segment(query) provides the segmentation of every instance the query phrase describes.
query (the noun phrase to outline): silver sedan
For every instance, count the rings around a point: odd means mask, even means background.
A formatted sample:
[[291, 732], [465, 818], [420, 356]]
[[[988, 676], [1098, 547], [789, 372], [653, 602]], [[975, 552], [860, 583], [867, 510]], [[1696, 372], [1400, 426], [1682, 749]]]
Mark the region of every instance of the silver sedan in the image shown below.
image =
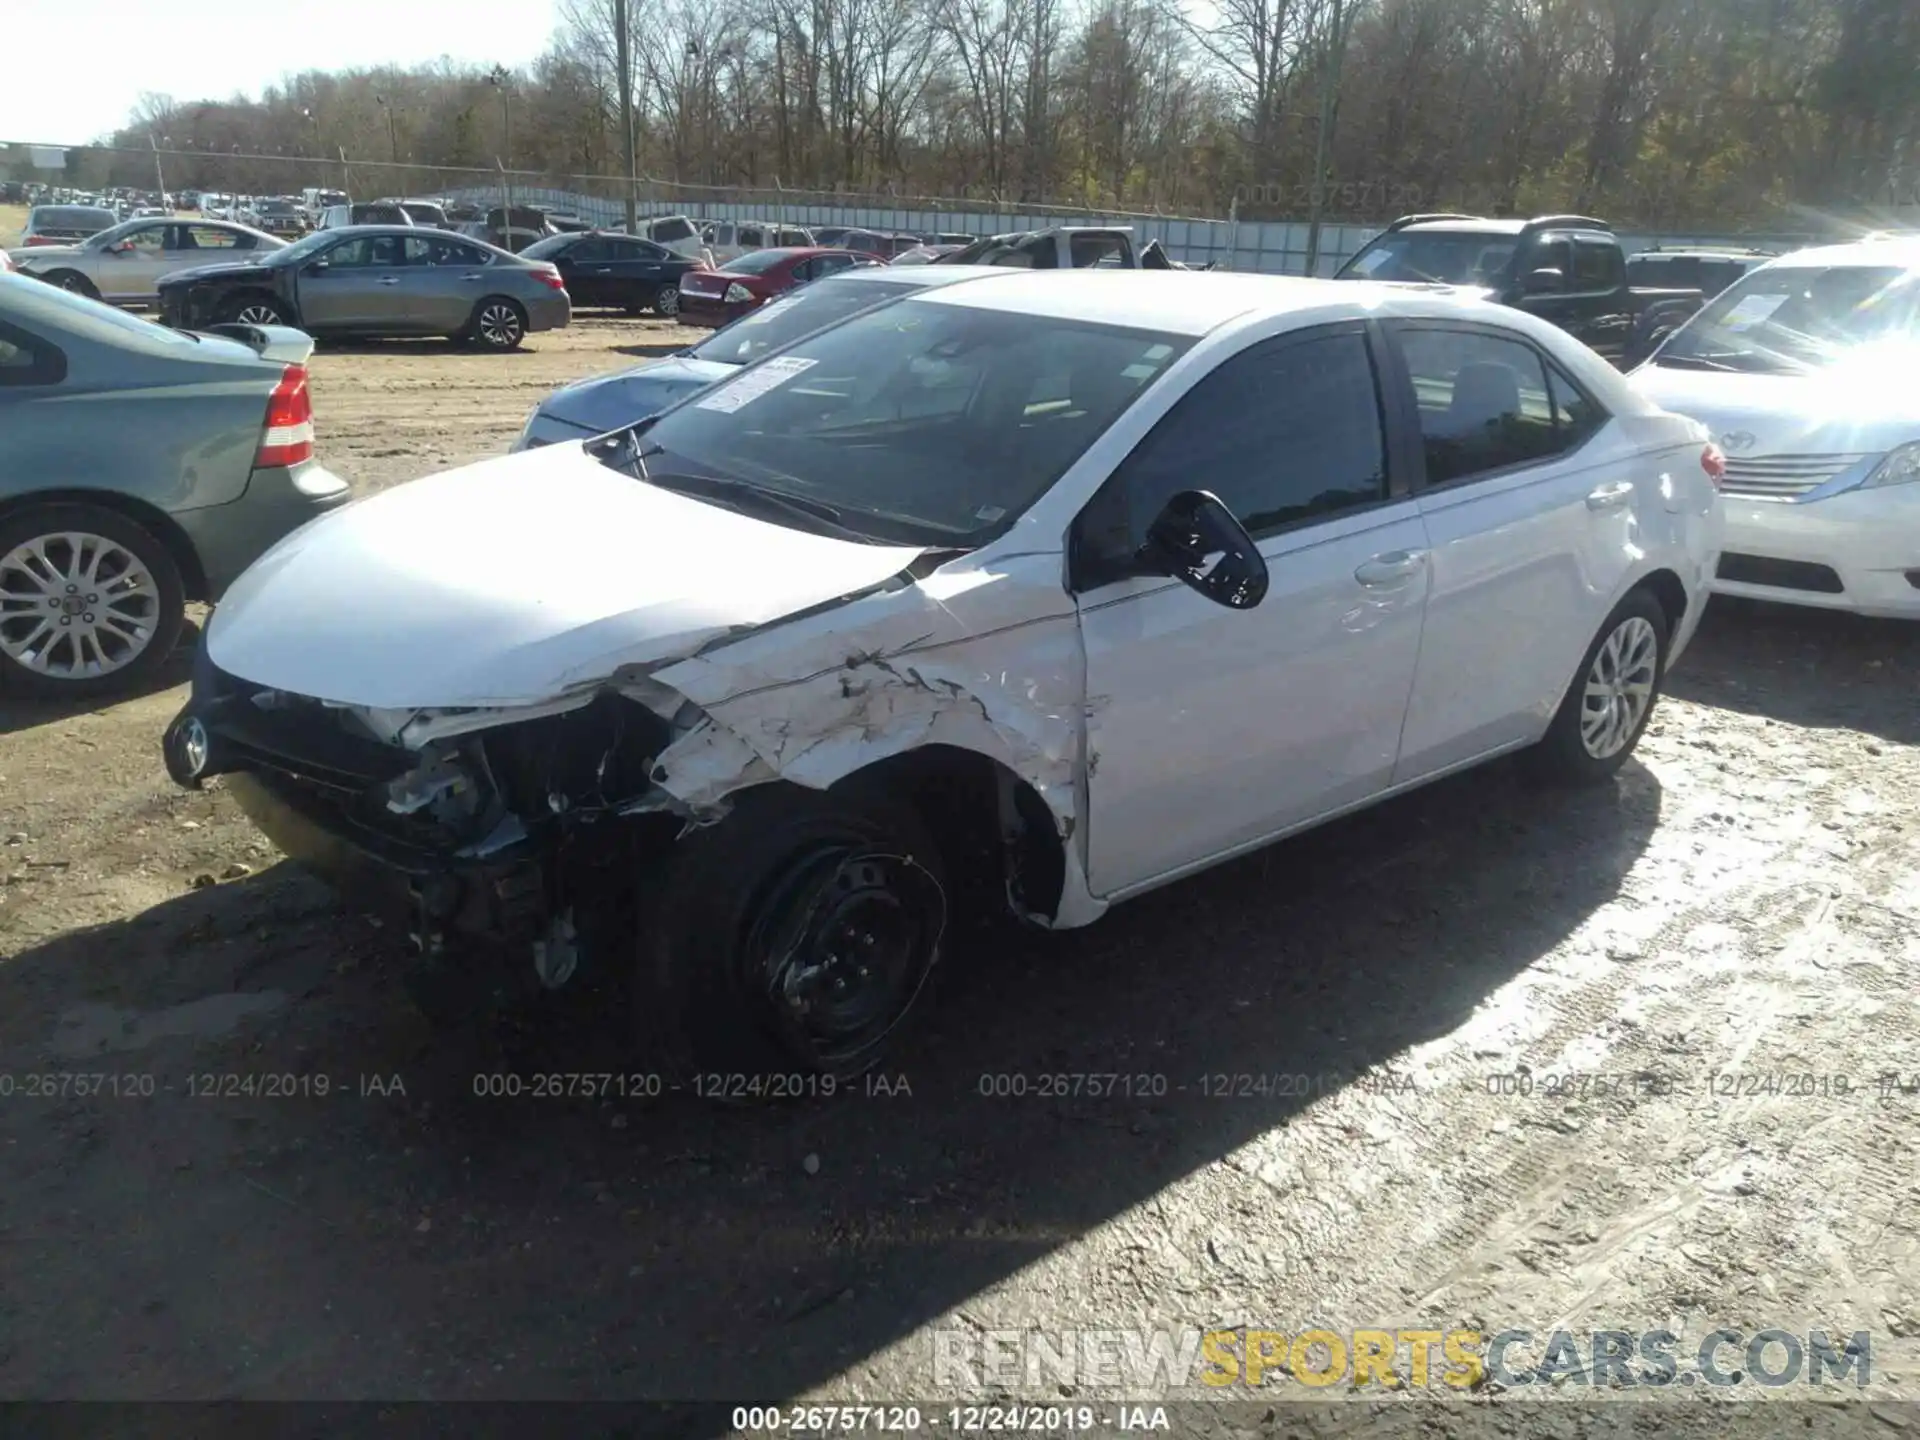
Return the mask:
[[154, 303], [160, 278], [187, 268], [252, 259], [283, 248], [287, 243], [262, 231], [234, 222], [199, 219], [135, 218], [68, 246], [35, 246], [12, 252], [17, 270], [78, 293], [120, 304]]

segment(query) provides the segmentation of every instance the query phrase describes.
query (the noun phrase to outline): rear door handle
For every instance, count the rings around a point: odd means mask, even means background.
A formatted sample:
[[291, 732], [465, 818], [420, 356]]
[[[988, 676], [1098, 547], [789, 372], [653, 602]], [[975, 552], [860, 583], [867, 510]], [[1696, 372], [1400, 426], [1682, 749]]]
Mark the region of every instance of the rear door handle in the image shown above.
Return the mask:
[[399, 284], [399, 277], [380, 277], [377, 283], [384, 286], [390, 286]]
[[1360, 565], [1354, 572], [1356, 578], [1362, 585], [1382, 588], [1395, 586], [1420, 572], [1427, 562], [1428, 552], [1424, 550], [1403, 550], [1376, 555]]
[[484, 277], [478, 273], [470, 273], [461, 276], [460, 279], [464, 282], [480, 282]]
[[1617, 508], [1625, 504], [1633, 494], [1635, 487], [1631, 481], [1621, 481], [1601, 486], [1590, 492], [1586, 498], [1586, 505], [1590, 510], [1599, 511]]

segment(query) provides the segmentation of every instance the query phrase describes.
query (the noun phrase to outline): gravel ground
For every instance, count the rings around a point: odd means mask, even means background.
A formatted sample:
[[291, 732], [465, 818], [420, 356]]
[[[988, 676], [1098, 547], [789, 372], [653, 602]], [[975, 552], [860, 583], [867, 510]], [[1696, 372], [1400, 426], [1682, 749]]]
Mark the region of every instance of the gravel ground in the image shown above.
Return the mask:
[[[1873, 1331], [1873, 1395], [1912, 1394], [1920, 1319], [1920, 1095], [1878, 1081], [1920, 1075], [1914, 991], [1920, 968], [1920, 630], [1718, 601], [1634, 761], [1609, 789], [1571, 796], [1528, 791], [1503, 764], [1451, 780], [1119, 909], [1095, 928], [952, 956], [933, 1012], [883, 1092], [760, 1112], [711, 1109], [689, 1099], [487, 1098], [484, 1077], [633, 1070], [604, 996], [560, 992], [539, 1012], [453, 1033], [432, 1031], [404, 1001], [389, 965], [397, 939], [282, 864], [216, 785], [190, 796], [165, 782], [156, 745], [181, 686], [72, 714], [0, 705], [0, 1392], [23, 1398], [933, 1397], [930, 1330], [1344, 1326], [1609, 1329]], [[322, 457], [364, 492], [502, 450], [536, 399], [559, 381], [675, 349], [690, 337], [660, 321], [588, 320], [506, 357], [406, 343], [323, 348], [313, 381]], [[1042, 1097], [1046, 1076], [1131, 1075], [1135, 1095]], [[143, 1095], [81, 1095], [59, 1076], [109, 1075]], [[1841, 1077], [1785, 1094], [1771, 1075]]]

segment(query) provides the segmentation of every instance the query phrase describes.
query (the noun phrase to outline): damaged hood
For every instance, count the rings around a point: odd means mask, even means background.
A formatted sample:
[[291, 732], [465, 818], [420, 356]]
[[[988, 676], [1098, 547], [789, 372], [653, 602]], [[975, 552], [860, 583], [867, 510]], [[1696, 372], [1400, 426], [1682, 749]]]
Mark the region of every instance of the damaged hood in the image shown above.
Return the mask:
[[215, 612], [204, 641], [215, 666], [254, 683], [331, 701], [380, 709], [490, 707], [537, 703], [626, 667], [685, 656], [717, 637], [874, 587], [902, 571], [921, 551], [845, 541], [767, 523], [653, 486], [604, 467], [578, 446], [553, 446], [486, 461], [396, 487], [309, 523], [274, 546], [231, 586]]

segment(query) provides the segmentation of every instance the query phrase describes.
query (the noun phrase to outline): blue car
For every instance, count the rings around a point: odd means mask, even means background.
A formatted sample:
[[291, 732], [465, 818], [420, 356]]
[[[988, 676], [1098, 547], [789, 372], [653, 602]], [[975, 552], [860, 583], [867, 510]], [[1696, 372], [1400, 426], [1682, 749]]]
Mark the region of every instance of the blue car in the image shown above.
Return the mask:
[[885, 267], [851, 270], [811, 283], [744, 316], [689, 349], [664, 360], [575, 382], [553, 392], [533, 411], [512, 450], [518, 451], [550, 444], [583, 440], [625, 427], [731, 375], [738, 368], [855, 313], [906, 294], [997, 273], [992, 267], [932, 266], [900, 270]]

